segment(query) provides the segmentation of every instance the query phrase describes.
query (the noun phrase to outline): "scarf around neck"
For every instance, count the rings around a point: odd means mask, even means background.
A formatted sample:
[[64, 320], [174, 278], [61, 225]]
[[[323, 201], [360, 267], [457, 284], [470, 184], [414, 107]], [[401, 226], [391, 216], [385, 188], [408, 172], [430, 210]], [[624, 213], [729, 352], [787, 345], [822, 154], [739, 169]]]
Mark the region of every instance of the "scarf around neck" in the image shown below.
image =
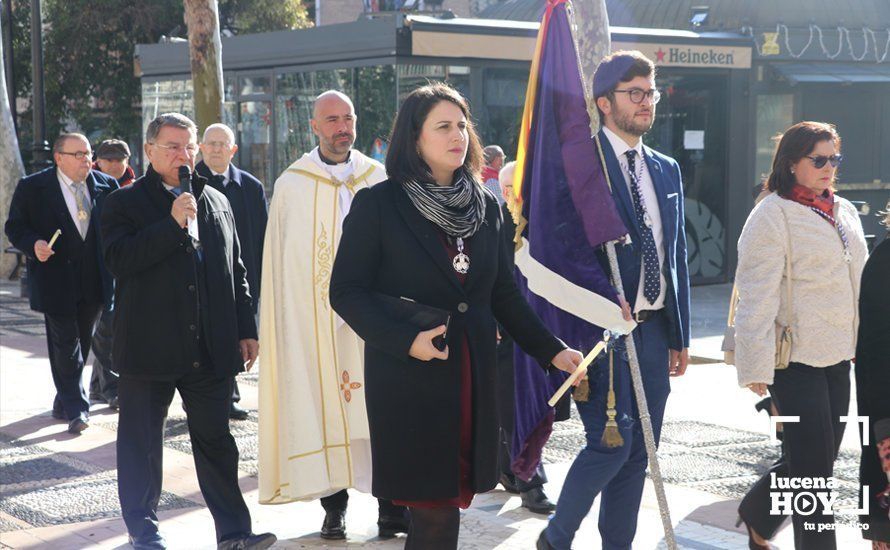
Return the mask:
[[457, 238], [469, 238], [485, 223], [485, 212], [486, 206], [484, 190], [472, 175], [461, 169], [456, 175], [454, 183], [450, 186], [441, 186], [434, 182], [406, 181], [403, 186], [411, 202], [422, 216], [437, 226], [449, 236]]

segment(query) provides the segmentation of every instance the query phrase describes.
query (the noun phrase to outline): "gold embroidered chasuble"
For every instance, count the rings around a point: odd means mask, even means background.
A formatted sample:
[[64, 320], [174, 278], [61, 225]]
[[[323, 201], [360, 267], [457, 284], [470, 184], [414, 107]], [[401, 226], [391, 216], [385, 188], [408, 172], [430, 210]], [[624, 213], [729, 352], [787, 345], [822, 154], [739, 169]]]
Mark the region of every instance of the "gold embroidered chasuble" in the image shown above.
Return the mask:
[[349, 487], [371, 492], [371, 457], [364, 389], [363, 341], [331, 310], [328, 295], [330, 276], [342, 225], [339, 203], [344, 186], [352, 196], [361, 189], [387, 179], [383, 165], [353, 150], [351, 154], [352, 175], [339, 182], [306, 154], [283, 173], [275, 183], [265, 238], [260, 306], [259, 443], [259, 500], [263, 505], [315, 499]]

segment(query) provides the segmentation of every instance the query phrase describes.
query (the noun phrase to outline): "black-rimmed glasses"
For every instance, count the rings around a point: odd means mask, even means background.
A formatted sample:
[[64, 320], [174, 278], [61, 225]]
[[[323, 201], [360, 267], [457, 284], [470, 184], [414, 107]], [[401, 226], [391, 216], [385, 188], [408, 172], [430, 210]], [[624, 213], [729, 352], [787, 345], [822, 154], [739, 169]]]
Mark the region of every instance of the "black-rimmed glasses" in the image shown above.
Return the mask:
[[75, 152], [71, 152], [59, 151], [58, 154], [65, 155], [74, 156], [77, 160], [81, 160], [87, 157], [91, 158], [93, 153], [89, 152], [79, 151]]
[[826, 163], [830, 163], [832, 167], [836, 168], [843, 160], [843, 155], [839, 154], [828, 156], [821, 155], [815, 156], [806, 156], [806, 158], [810, 159], [816, 169], [820, 169], [824, 167]]
[[631, 102], [635, 104], [640, 104], [646, 98], [650, 98], [652, 104], [657, 104], [661, 98], [661, 93], [656, 89], [645, 90], [638, 88], [633, 88], [625, 90], [614, 90], [614, 93], [627, 93]]

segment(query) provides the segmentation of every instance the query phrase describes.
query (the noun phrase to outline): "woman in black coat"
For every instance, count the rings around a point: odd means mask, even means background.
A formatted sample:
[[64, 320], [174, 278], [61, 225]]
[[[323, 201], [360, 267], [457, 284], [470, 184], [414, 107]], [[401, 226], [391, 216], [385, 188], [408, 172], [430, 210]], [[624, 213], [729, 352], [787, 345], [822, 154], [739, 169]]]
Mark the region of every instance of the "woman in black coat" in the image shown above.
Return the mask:
[[[365, 342], [366, 395], [372, 448], [373, 494], [409, 506], [412, 523], [405, 548], [431, 550], [457, 548], [459, 509], [468, 507], [474, 494], [492, 489], [498, 481], [498, 435], [496, 327], [500, 321], [523, 349], [540, 360], [543, 369], [552, 366], [571, 372], [581, 360], [579, 353], [566, 347], [548, 331], [518, 292], [509, 265], [507, 243], [500, 237], [502, 218], [496, 199], [477, 182], [481, 150], [464, 97], [445, 84], [432, 84], [413, 91], [406, 99], [396, 119], [386, 165], [390, 179], [357, 194], [345, 222], [331, 278], [330, 301], [335, 310]], [[387, 315], [380, 308], [377, 293], [411, 300], [450, 312], [446, 347], [440, 351], [432, 341], [447, 331], [444, 325], [426, 331]]]
[[[861, 516], [860, 523], [869, 525], [869, 529], [863, 531], [863, 537], [873, 541], [874, 549], [890, 549], [890, 519], [887, 506], [890, 502], [890, 284], [890, 234], [874, 250], [865, 266], [862, 277], [859, 306], [860, 321], [857, 344], [855, 368], [857, 392], [858, 414], [869, 418], [869, 445], [862, 446], [860, 470], [860, 481], [863, 487], [868, 486], [864, 497], [868, 499], [869, 514]], [[890, 202], [888, 202], [884, 224], [890, 227]], [[883, 491], [882, 499], [874, 498]]]

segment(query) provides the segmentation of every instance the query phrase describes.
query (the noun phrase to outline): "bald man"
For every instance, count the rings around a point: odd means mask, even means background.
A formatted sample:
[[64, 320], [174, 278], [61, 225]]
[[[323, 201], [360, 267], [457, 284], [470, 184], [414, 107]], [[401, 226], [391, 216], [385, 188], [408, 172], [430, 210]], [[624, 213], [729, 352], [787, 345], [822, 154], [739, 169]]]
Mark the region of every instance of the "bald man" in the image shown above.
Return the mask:
[[[327, 91], [316, 98], [311, 126], [319, 145], [288, 167], [275, 183], [263, 256], [260, 326], [263, 354], [260, 375], [259, 471], [260, 503], [273, 504], [320, 498], [326, 513], [320, 537], [333, 540], [346, 538], [345, 519], [349, 487], [370, 493], [371, 479], [371, 454], [364, 392], [363, 343], [331, 309], [328, 297], [330, 274], [343, 222], [356, 192], [386, 179], [385, 167], [354, 149], [357, 119], [351, 98], [337, 91]], [[381, 538], [408, 531], [404, 508], [380, 500], [378, 526]]]
[[[226, 124], [217, 123], [209, 126], [205, 129], [200, 147], [202, 159], [195, 167], [195, 171], [208, 179], [209, 185], [224, 194], [231, 205], [241, 249], [241, 258], [246, 270], [246, 275], [253, 301], [253, 312], [257, 314], [260, 292], [261, 270], [264, 237], [268, 218], [267, 200], [263, 184], [258, 178], [234, 165], [232, 161], [238, 150], [234, 133]], [[233, 379], [233, 392], [229, 415], [232, 420], [246, 420], [249, 416], [249, 411], [239, 406], [240, 394], [237, 381]]]

